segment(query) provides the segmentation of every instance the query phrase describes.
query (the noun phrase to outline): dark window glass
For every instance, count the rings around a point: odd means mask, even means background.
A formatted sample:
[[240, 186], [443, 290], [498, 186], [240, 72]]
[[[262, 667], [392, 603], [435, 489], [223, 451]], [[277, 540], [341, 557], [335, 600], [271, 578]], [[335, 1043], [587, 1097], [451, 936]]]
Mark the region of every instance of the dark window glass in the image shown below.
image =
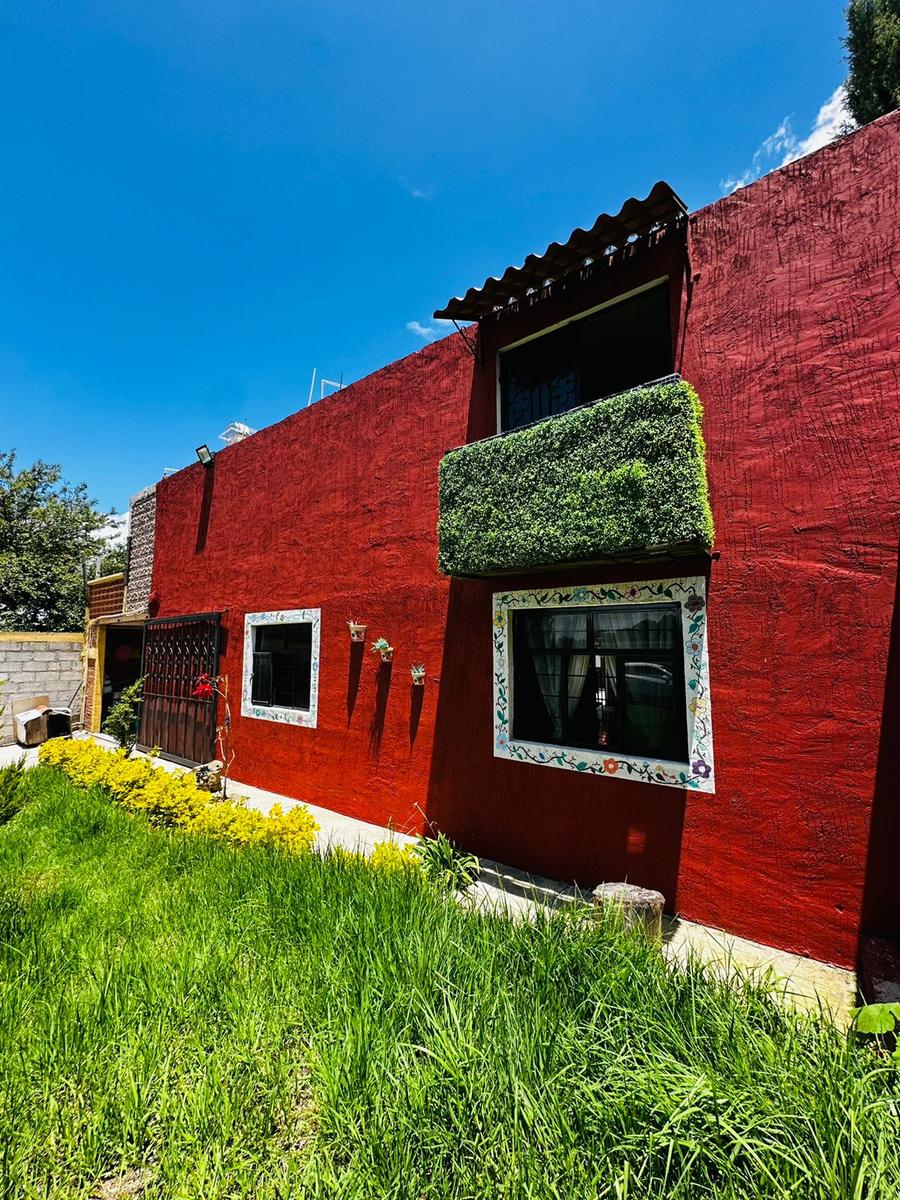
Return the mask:
[[500, 353], [501, 427], [506, 431], [671, 373], [673, 369], [668, 284], [659, 285], [515, 348]]
[[257, 626], [254, 631], [254, 670], [251, 693], [251, 703], [284, 707], [308, 709], [310, 704], [312, 638], [312, 624], [305, 622], [296, 624], [281, 624], [269, 626]]
[[520, 739], [684, 761], [687, 755], [680, 609], [677, 604], [515, 612], [513, 623], [513, 736]]
[[273, 700], [272, 657], [270, 653], [263, 652], [253, 652], [253, 674], [252, 679], [251, 702], [258, 705], [271, 705]]

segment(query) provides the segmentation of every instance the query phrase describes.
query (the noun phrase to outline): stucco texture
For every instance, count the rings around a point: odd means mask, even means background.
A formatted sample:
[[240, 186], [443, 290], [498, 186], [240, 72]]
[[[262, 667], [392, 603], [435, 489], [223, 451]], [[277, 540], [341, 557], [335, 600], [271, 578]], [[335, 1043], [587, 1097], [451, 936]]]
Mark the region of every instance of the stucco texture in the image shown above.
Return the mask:
[[[161, 616], [221, 609], [225, 632], [222, 668], [238, 688], [244, 613], [271, 609], [322, 608], [318, 728], [306, 729], [235, 717], [235, 777], [378, 823], [415, 831], [430, 821], [486, 856], [587, 885], [622, 879], [663, 891], [667, 910], [793, 952], [852, 967], [861, 927], [900, 933], [890, 862], [869, 837], [873, 813], [880, 844], [897, 846], [896, 791], [888, 782], [899, 731], [883, 726], [886, 689], [900, 686], [891, 631], [897, 568], [898, 379], [900, 114], [895, 114], [691, 216], [685, 243], [671, 237], [482, 330], [482, 368], [455, 334], [218, 454], [211, 470], [194, 465], [158, 483], [154, 586]], [[446, 449], [495, 431], [495, 347], [663, 274], [670, 275], [676, 367], [702, 398], [717, 558], [541, 574], [542, 586], [700, 574], [708, 575], [709, 647], [717, 784], [712, 795], [496, 759], [492, 751], [491, 592], [534, 586], [535, 574], [485, 581], [442, 578], [437, 571], [437, 467]], [[345, 623], [351, 617], [369, 624], [365, 649], [352, 648]], [[389, 669], [367, 647], [381, 635], [397, 648]], [[412, 687], [409, 664], [426, 663], [426, 688]]]

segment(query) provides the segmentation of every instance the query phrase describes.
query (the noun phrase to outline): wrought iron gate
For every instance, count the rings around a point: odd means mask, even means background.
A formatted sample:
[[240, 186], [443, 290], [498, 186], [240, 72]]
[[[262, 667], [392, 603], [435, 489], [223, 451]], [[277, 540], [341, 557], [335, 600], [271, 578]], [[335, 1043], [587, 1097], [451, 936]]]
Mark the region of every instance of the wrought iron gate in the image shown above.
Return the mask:
[[144, 750], [159, 746], [162, 756], [187, 765], [209, 761], [215, 755], [216, 698], [204, 699], [191, 695], [201, 674], [216, 675], [218, 671], [220, 632], [220, 613], [206, 613], [197, 615], [155, 619], [147, 622], [145, 634], [142, 671], [144, 681], [138, 743]]

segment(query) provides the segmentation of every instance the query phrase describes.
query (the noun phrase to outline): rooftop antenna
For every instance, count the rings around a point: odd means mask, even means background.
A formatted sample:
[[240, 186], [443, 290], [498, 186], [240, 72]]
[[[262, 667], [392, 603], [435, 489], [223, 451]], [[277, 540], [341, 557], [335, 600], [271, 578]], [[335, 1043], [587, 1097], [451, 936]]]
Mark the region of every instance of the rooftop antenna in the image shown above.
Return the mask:
[[324, 398], [326, 385], [340, 391], [342, 388], [343, 373], [342, 373], [339, 381], [328, 380], [322, 377], [320, 381], [320, 399]]
[[[319, 377], [319, 400], [324, 399], [326, 394], [326, 388], [331, 388], [335, 390], [341, 390], [343, 386], [343, 372], [341, 372], [340, 379], [337, 381], [327, 379], [323, 377]], [[315, 395], [317, 376], [317, 369], [314, 368], [312, 374], [306, 406], [304, 407], [309, 407], [316, 399]]]

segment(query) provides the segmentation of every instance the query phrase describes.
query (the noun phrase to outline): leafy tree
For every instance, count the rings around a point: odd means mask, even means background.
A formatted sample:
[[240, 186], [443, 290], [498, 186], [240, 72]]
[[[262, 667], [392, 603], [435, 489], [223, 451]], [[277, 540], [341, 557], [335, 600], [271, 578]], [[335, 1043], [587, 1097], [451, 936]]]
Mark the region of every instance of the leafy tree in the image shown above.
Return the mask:
[[100, 533], [109, 518], [88, 495], [85, 483], [73, 486], [62, 480], [60, 466], [38, 461], [28, 468], [16, 469], [15, 451], [0, 452], [0, 630], [74, 631], [80, 629], [84, 620], [83, 561], [94, 559], [100, 571], [120, 570], [121, 551], [112, 548]]
[[846, 85], [849, 109], [859, 125], [869, 122], [900, 106], [900, 0], [851, 0], [847, 12], [848, 35], [845, 40], [850, 66], [850, 74]]
[[112, 706], [101, 730], [113, 737], [117, 742], [120, 748], [126, 750], [126, 756], [130, 756], [137, 742], [139, 708], [142, 697], [143, 679], [139, 679], [128, 687], [124, 688], [118, 701]]

